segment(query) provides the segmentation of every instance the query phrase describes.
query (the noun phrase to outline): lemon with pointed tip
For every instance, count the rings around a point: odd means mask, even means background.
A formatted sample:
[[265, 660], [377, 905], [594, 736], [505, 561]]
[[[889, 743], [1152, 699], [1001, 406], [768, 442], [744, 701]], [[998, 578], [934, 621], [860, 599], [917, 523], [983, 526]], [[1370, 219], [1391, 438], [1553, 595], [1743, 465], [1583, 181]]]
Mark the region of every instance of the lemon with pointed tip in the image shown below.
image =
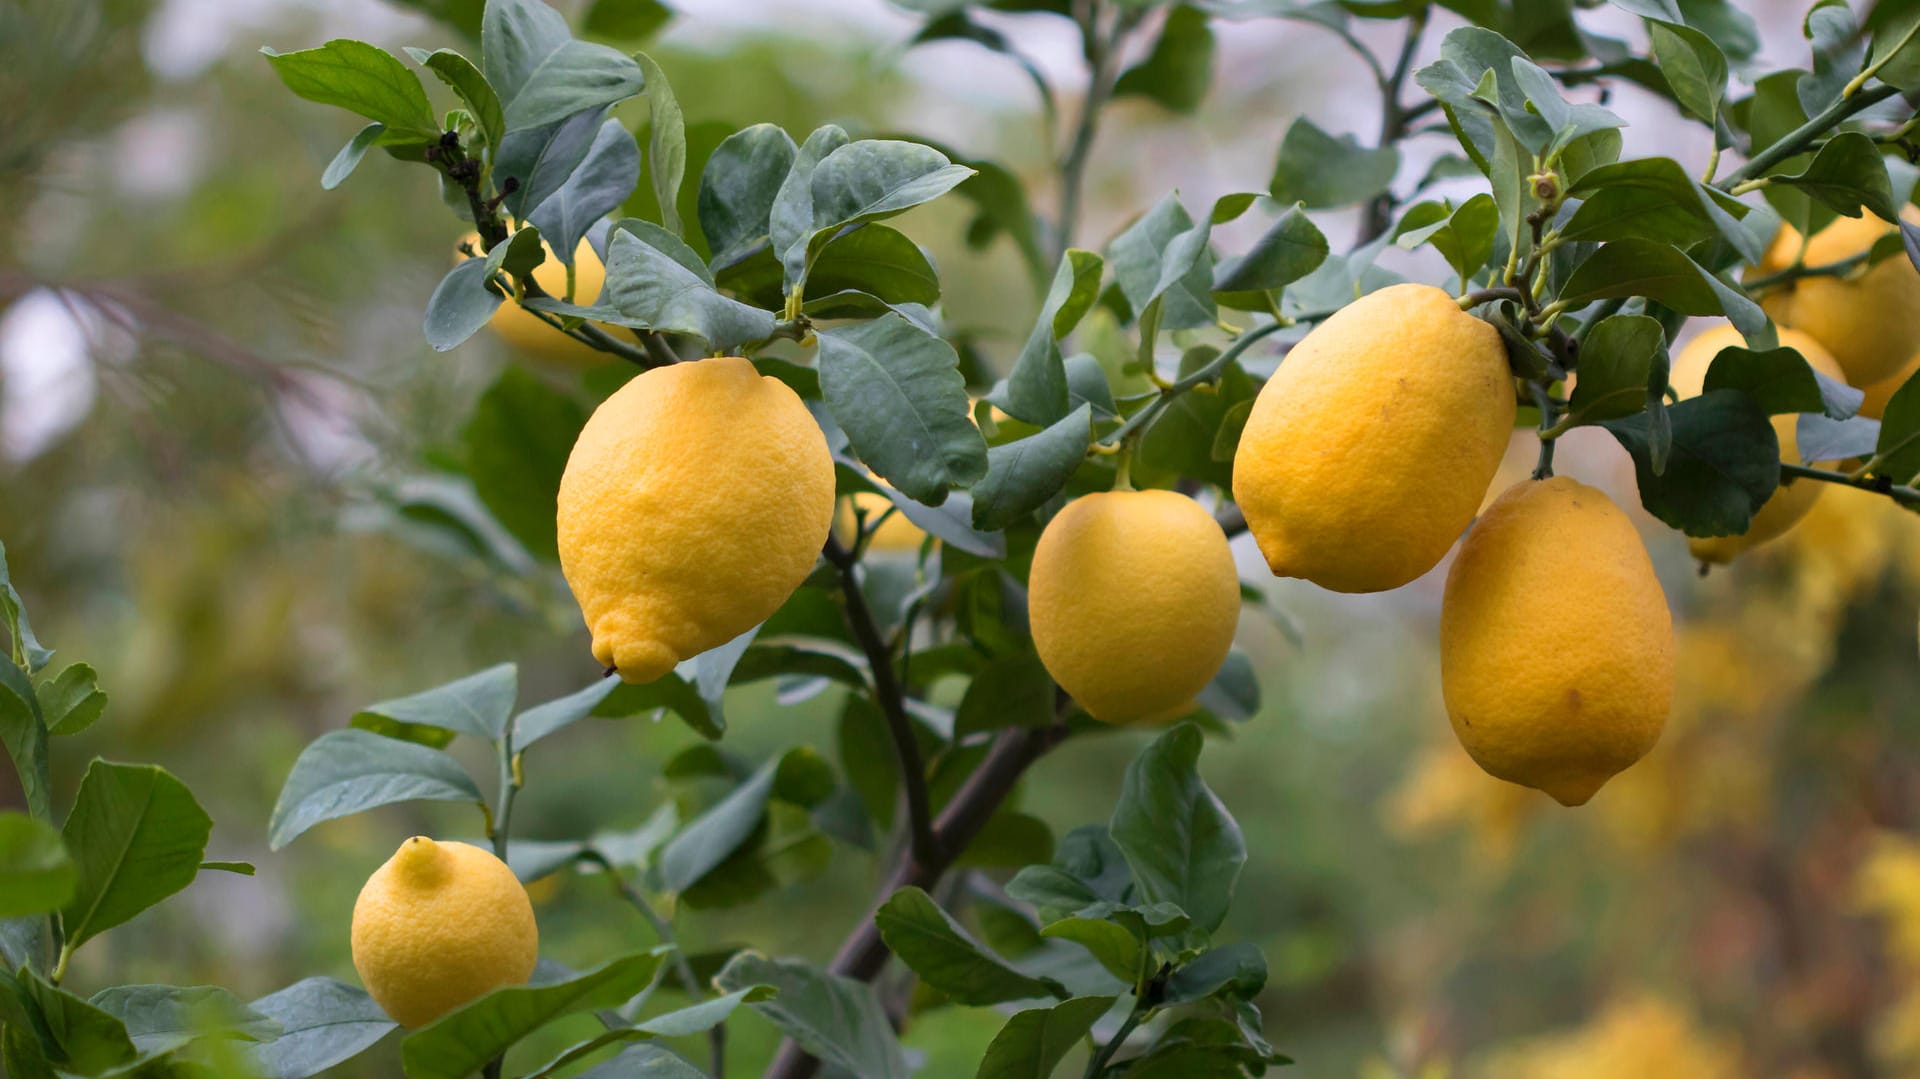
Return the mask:
[[1644, 545], [1629, 518], [1603, 493], [1564, 476], [1514, 485], [1490, 506], [1466, 537], [1447, 577], [1441, 615], [1441, 672], [1444, 701], [1455, 733], [1472, 758], [1492, 776], [1544, 791], [1567, 806], [1582, 805], [1612, 776], [1637, 761], [1655, 744], [1665, 724], [1674, 693], [1674, 641], [1670, 612]]
[[[562, 367], [583, 368], [606, 362], [611, 356], [566, 334], [509, 298], [496, 309], [487, 327], [517, 353]], [[584, 237], [575, 250], [573, 301], [584, 307], [595, 303], [605, 282], [604, 264]], [[530, 274], [534, 281], [553, 298], [567, 296], [567, 270], [544, 240], [541, 245], [546, 257]], [[470, 232], [461, 242], [479, 251], [479, 235]]]
[[1163, 489], [1090, 494], [1070, 502], [1047, 525], [1037, 543], [1029, 576], [1029, 612], [1032, 636], [1043, 665], [1059, 685], [1096, 719], [1116, 723], [1170, 719], [1184, 712], [1218, 672], [1232, 644], [1241, 603], [1238, 576], [1225, 534], [1211, 515], [1190, 497]]
[[[1744, 534], [1715, 537], [1689, 537], [1688, 548], [1695, 558], [1709, 564], [1728, 564], [1745, 551], [1784, 534], [1813, 508], [1826, 486], [1817, 482], [1803, 481], [1782, 484], [1754, 515]], [[1745, 347], [1744, 337], [1732, 325], [1719, 324], [1698, 335], [1673, 359], [1669, 383], [1683, 400], [1701, 394], [1707, 373], [1718, 353], [1729, 347]], [[1779, 330], [1780, 345], [1797, 350], [1814, 369], [1836, 380], [1844, 381], [1844, 374], [1835, 359], [1817, 340], [1797, 330]], [[1797, 415], [1785, 414], [1771, 417], [1782, 462], [1800, 464], [1797, 440]]]
[[1475, 518], [1509, 441], [1516, 414], [1515, 388], [1501, 337], [1491, 325], [1464, 312], [1445, 290], [1407, 283], [1371, 292], [1333, 315], [1294, 346], [1256, 399], [1234, 458], [1233, 494], [1274, 574], [1305, 579], [1338, 592], [1377, 592], [1399, 587], [1431, 570]]
[[829, 535], [835, 504], [834, 466], [823, 433], [795, 392], [777, 379], [763, 376], [743, 357], [720, 357], [654, 368], [630, 380], [597, 408], [578, 436], [562, 476], [556, 513], [561, 567], [592, 635], [593, 655], [628, 682], [649, 683], [685, 659], [732, 640], [772, 615], [807, 577]]
[[353, 963], [368, 993], [392, 1019], [406, 1027], [421, 1027], [497, 988], [528, 982], [537, 961], [538, 931], [528, 894], [510, 869], [491, 853], [471, 845], [418, 836], [406, 840], [392, 857], [371, 875], [359, 894], [352, 916], [351, 949]]
[[[1805, 332], [1826, 346], [1854, 386], [1865, 387], [1894, 375], [1920, 348], [1920, 274], [1908, 259], [1895, 254], [1860, 274], [1803, 278], [1762, 296], [1762, 307], [1778, 324]], [[1808, 268], [1829, 265], [1865, 253], [1897, 226], [1868, 212], [1857, 218], [1840, 218], [1813, 235], [1802, 250], [1802, 234], [1784, 225], [1755, 274], [1775, 273], [1793, 264], [1797, 255]], [[1904, 216], [1920, 224], [1920, 213], [1909, 208]]]

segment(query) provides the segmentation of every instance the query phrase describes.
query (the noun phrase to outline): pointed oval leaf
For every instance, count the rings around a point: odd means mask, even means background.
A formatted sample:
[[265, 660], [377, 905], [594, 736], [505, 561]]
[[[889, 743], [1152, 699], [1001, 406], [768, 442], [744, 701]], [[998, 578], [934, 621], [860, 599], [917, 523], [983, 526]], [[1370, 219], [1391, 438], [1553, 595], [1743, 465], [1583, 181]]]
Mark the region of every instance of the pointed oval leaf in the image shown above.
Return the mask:
[[89, 766], [61, 836], [76, 865], [75, 893], [61, 914], [69, 946], [77, 947], [95, 935], [120, 924], [190, 884], [197, 873], [213, 823], [183, 783], [158, 766], [118, 764], [97, 759]]
[[301, 752], [278, 799], [268, 826], [269, 848], [277, 850], [314, 825], [375, 807], [411, 800], [465, 801], [484, 806], [486, 800], [456, 759], [440, 750], [380, 736], [365, 730], [351, 729], [326, 733]]

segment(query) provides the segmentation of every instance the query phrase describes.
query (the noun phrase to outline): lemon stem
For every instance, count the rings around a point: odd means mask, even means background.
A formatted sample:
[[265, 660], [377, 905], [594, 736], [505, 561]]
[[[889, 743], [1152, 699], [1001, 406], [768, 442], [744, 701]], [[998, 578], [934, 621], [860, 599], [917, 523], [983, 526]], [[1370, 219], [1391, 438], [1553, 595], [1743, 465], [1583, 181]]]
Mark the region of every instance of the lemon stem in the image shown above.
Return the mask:
[[1131, 480], [1131, 463], [1133, 452], [1133, 444], [1129, 441], [1121, 446], [1116, 457], [1116, 474], [1112, 491], [1125, 492], [1134, 490]]

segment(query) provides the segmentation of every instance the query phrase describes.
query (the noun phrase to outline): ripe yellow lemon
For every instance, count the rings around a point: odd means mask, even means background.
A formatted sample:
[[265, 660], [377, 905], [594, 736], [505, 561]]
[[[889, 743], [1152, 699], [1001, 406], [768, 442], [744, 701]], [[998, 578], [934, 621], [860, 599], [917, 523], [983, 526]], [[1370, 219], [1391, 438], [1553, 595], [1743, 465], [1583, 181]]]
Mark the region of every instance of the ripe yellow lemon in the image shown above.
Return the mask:
[[1404, 283], [1371, 293], [1342, 309], [1295, 345], [1257, 397], [1235, 456], [1233, 492], [1264, 555], [1277, 576], [1300, 577], [1339, 592], [1376, 592], [1401, 586], [1432, 569], [1474, 518], [1509, 441], [1516, 413], [1515, 389], [1502, 340], [1493, 326], [1462, 311], [1445, 291], [1429, 286]]
[[1910, 379], [1920, 372], [1920, 353], [1916, 353], [1901, 369], [1891, 376], [1862, 388], [1864, 399], [1858, 410], [1859, 415], [1875, 419], [1883, 418], [1886, 407], [1894, 393]]
[[352, 960], [368, 992], [389, 1016], [406, 1027], [420, 1027], [498, 987], [526, 983], [535, 968], [538, 948], [537, 924], [527, 894], [510, 869], [490, 852], [459, 842], [438, 842], [420, 835], [406, 840], [394, 855], [367, 880], [354, 906], [351, 930]]
[[[1753, 518], [1746, 532], [1739, 535], [1689, 538], [1689, 551], [1700, 561], [1715, 564], [1728, 564], [1744, 551], [1782, 535], [1808, 513], [1820, 497], [1824, 484], [1801, 480], [1780, 486]], [[1699, 395], [1712, 360], [1726, 347], [1745, 347], [1745, 340], [1733, 326], [1722, 323], [1695, 337], [1674, 359], [1669, 382], [1682, 399]], [[1796, 349], [1816, 370], [1837, 380], [1844, 380], [1844, 373], [1830, 353], [1808, 334], [1784, 328], [1779, 334], [1781, 346]], [[1771, 417], [1783, 462], [1800, 463], [1797, 441], [1797, 415], [1788, 414]]]
[[1240, 604], [1239, 581], [1225, 534], [1212, 516], [1192, 499], [1168, 490], [1098, 492], [1072, 501], [1046, 525], [1036, 547], [1029, 579], [1029, 611], [1032, 635], [1041, 660], [1054, 679], [1094, 718], [1113, 723], [1168, 719], [1185, 711], [1221, 668], [1234, 638]]
[[1674, 693], [1674, 639], [1668, 605], [1642, 542], [1627, 516], [1603, 493], [1565, 477], [1518, 483], [1496, 500], [1467, 536], [1447, 578], [1441, 617], [1442, 695], [1460, 743], [1483, 769], [1496, 777], [1542, 790], [1567, 806], [1584, 804], [1609, 777], [1631, 765], [1652, 747], [1664, 726]]
[[558, 546], [561, 566], [593, 637], [593, 655], [628, 682], [651, 682], [684, 659], [729, 641], [768, 618], [806, 578], [829, 534], [835, 502], [834, 466], [823, 434], [796, 393], [776, 379], [761, 376], [744, 357], [721, 357], [655, 368], [631, 380], [595, 409], [571, 452], [558, 493]]
[[[1920, 349], [1920, 274], [1907, 258], [1897, 255], [1883, 260], [1856, 279], [1828, 277], [1805, 278], [1762, 297], [1762, 307], [1778, 324], [1801, 330], [1821, 342], [1836, 359], [1852, 385], [1864, 387], [1890, 377]], [[1810, 267], [1831, 264], [1861, 254], [1896, 226], [1867, 212], [1860, 218], [1839, 218], [1807, 241], [1803, 262]], [[1802, 236], [1787, 225], [1775, 240], [1757, 272], [1772, 273], [1790, 266], [1801, 248]], [[1908, 219], [1920, 219], [1911, 209]]]
[[[509, 298], [495, 312], [487, 325], [500, 339], [517, 352], [536, 359], [570, 367], [588, 367], [610, 360], [610, 355], [570, 337]], [[593, 305], [604, 285], [604, 266], [588, 241], [583, 238], [575, 252], [575, 276], [574, 301], [583, 306]], [[531, 274], [534, 281], [553, 297], [566, 296], [566, 268], [555, 256], [552, 248], [543, 242], [546, 258]], [[471, 232], [461, 241], [479, 251], [479, 237]]]

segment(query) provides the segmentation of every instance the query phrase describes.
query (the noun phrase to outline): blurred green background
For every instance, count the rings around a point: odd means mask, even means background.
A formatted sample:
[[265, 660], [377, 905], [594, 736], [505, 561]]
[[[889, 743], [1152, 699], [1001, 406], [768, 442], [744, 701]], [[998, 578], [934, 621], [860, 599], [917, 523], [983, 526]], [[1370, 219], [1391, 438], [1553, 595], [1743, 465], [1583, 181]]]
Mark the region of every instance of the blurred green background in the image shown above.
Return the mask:
[[[64, 800], [92, 754], [162, 763], [188, 783], [217, 821], [210, 857], [255, 861], [258, 877], [215, 875], [79, 954], [72, 982], [220, 983], [250, 998], [316, 972], [352, 979], [345, 927], [358, 885], [407, 834], [474, 835], [472, 811], [402, 806], [319, 827], [281, 853], [266, 851], [265, 820], [295, 754], [362, 706], [513, 659], [529, 704], [582, 686], [597, 673], [561, 581], [496, 534], [446, 527], [472, 500], [455, 471], [472, 402], [515, 357], [487, 337], [440, 356], [422, 342], [419, 315], [463, 231], [421, 172], [375, 156], [338, 192], [321, 191], [317, 175], [353, 124], [285, 92], [255, 53], [351, 34], [388, 47], [456, 43], [463, 2], [242, 0], [0, 0], [0, 534], [43, 641], [96, 666], [113, 700], [105, 718], [55, 759]], [[1734, 569], [1697, 579], [1680, 538], [1643, 521], [1679, 620], [1682, 692], [1669, 732], [1651, 756], [1578, 812], [1481, 775], [1452, 741], [1438, 697], [1435, 648], [1440, 573], [1388, 597], [1341, 597], [1270, 579], [1245, 550], [1242, 565], [1284, 615], [1249, 612], [1242, 634], [1265, 691], [1261, 714], [1209, 749], [1202, 767], [1246, 830], [1252, 855], [1228, 929], [1269, 955], [1268, 1036], [1310, 1076], [1857, 1076], [1920, 1074], [1920, 845], [1920, 666], [1914, 654], [1920, 523], [1838, 489], [1795, 534]], [[691, 125], [777, 122], [798, 136], [827, 120], [867, 133], [907, 130], [1010, 166], [1051, 206], [1050, 145], [1029, 87], [1011, 64], [961, 43], [906, 50], [914, 21], [874, 0], [709, 2], [633, 28], [669, 74]], [[1122, 101], [1096, 150], [1083, 245], [1097, 246], [1132, 213], [1178, 185], [1190, 203], [1264, 186], [1280, 131], [1302, 110], [1332, 129], [1371, 132], [1372, 90], [1334, 40], [1308, 26], [1251, 24], [1222, 37], [1212, 100], [1197, 120]], [[697, 739], [673, 719], [583, 723], [530, 755], [516, 834], [559, 839], [642, 822], [670, 795], [660, 765]], [[684, 942], [695, 952], [739, 943], [824, 960], [866, 907], [879, 870], [873, 857], [839, 846], [827, 872], [738, 910], [681, 912]], [[1038, 306], [1024, 267], [1007, 242], [969, 249], [962, 206], [936, 204], [903, 222], [943, 267], [947, 319], [1004, 366]], [[645, 924], [596, 877], [560, 877], [535, 888], [546, 954], [577, 967], [653, 942]], [[1020, 797], [1058, 833], [1106, 817], [1141, 733], [1074, 742], [1036, 766]], [[789, 707], [754, 686], [730, 699], [727, 748], [757, 759], [799, 741], [834, 749], [838, 691]], [[988, 1010], [939, 1009], [907, 1030], [931, 1077], [967, 1076], [1001, 1019]], [[1611, 441], [1573, 435], [1562, 469], [1632, 498], [1630, 469]], [[1066, 24], [1034, 15], [1003, 20], [1070, 92], [1076, 66]], [[1630, 151], [1705, 155], [1704, 144], [1626, 94]], [[734, 1021], [735, 1075], [758, 1074], [772, 1029], [745, 1013]], [[1772, 41], [1797, 45], [1788, 5], [1753, 4]], [[340, 1073], [397, 1074], [391, 1043]], [[11, 772], [0, 778], [0, 805], [19, 802]], [[1408, 175], [1440, 148], [1408, 148]]]

